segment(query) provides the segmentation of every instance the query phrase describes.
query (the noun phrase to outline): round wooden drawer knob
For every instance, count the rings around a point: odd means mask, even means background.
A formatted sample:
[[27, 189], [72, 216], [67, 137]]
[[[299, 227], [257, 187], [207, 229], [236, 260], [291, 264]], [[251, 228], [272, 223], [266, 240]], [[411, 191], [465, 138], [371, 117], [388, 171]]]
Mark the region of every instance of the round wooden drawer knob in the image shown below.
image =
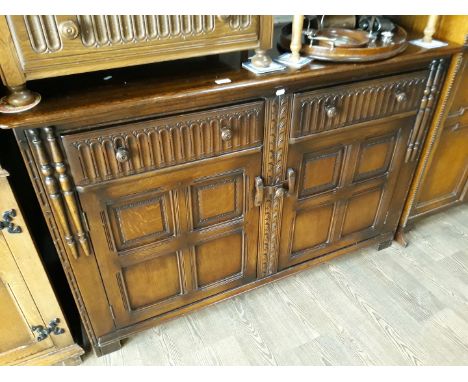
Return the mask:
[[217, 15], [217, 19], [223, 22], [227, 22], [232, 16], [233, 15]]
[[59, 26], [60, 33], [63, 38], [71, 40], [75, 39], [79, 36], [80, 32], [79, 26], [73, 21], [72, 20], [68, 20], [61, 23]]
[[396, 99], [398, 103], [402, 103], [407, 101], [407, 97], [406, 93], [402, 92], [398, 92], [396, 95]]
[[338, 114], [338, 110], [336, 106], [327, 106], [325, 110], [328, 117], [331, 118], [336, 117]]
[[120, 148], [118, 148], [116, 152], [116, 160], [121, 163], [127, 162], [129, 159], [130, 154], [128, 150], [122, 147]]
[[231, 128], [226, 127], [221, 129], [221, 139], [224, 141], [230, 141], [232, 138], [232, 132]]

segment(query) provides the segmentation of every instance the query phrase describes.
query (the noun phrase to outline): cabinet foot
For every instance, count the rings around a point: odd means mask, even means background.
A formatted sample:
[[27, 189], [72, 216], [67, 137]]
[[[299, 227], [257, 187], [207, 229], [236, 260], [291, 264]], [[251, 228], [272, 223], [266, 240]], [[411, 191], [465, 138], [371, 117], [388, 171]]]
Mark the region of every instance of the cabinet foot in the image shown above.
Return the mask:
[[264, 68], [269, 66], [272, 62], [272, 60], [267, 53], [267, 51], [262, 49], [256, 49], [255, 52], [256, 53], [251, 59], [252, 65], [256, 67], [259, 67]]
[[61, 364], [61, 366], [76, 366], [81, 364], [82, 362], [82, 360], [80, 356], [76, 356], [78, 357], [73, 357], [63, 361]]
[[118, 350], [122, 347], [120, 339], [103, 345], [99, 345], [95, 347], [93, 347], [95, 353], [97, 357], [100, 357]]
[[9, 93], [8, 95], [0, 99], [0, 113], [17, 113], [25, 111], [30, 109], [36, 106], [40, 102], [41, 98], [40, 94], [30, 91], [32, 90], [27, 89], [25, 84], [20, 85], [8, 87]]
[[407, 240], [406, 235], [404, 231], [400, 229], [401, 230], [398, 230], [395, 236], [395, 240], [403, 247], [405, 248], [409, 245], [409, 241]]
[[382, 242], [379, 243], [378, 246], [377, 250], [379, 251], [389, 247], [392, 245], [393, 241], [391, 238], [390, 240], [389, 240]]

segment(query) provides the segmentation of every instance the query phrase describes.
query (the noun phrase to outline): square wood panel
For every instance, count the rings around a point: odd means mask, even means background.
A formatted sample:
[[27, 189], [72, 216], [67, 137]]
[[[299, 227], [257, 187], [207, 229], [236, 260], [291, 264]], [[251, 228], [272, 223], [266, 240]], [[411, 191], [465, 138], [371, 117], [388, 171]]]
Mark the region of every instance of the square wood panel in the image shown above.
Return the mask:
[[108, 214], [111, 224], [112, 237], [118, 250], [130, 249], [142, 245], [167, 238], [173, 235], [173, 226], [169, 193], [153, 193], [127, 196], [117, 200], [108, 205]]
[[344, 147], [338, 147], [315, 153], [309, 153], [304, 155], [302, 164], [299, 185], [299, 198], [309, 196], [334, 189], [338, 186], [344, 153]]
[[219, 176], [197, 183], [191, 187], [193, 219], [193, 227], [196, 229], [228, 221], [242, 216], [243, 212], [243, 198], [244, 200], [243, 190], [244, 184], [242, 171], [234, 174]]
[[378, 211], [382, 194], [382, 188], [367, 190], [352, 197], [348, 200], [342, 231], [342, 236], [344, 236], [373, 227]]
[[157, 257], [122, 269], [122, 274], [117, 275], [119, 285], [124, 303], [128, 311], [134, 310], [161, 302], [181, 294], [181, 286], [179, 266], [176, 253], [166, 255]]
[[395, 135], [380, 137], [368, 140], [364, 142], [360, 145], [359, 157], [354, 177], [354, 181], [358, 181], [367, 179], [384, 174], [388, 171], [394, 151], [395, 145]]
[[195, 246], [196, 272], [198, 287], [204, 287], [208, 285], [213, 284], [234, 276], [242, 277], [243, 270], [244, 266], [245, 256], [243, 232], [235, 232]]
[[298, 252], [316, 247], [327, 242], [329, 237], [334, 208], [334, 204], [328, 204], [305, 210], [298, 211], [294, 223], [294, 232], [292, 242], [292, 247], [291, 251], [293, 255]]

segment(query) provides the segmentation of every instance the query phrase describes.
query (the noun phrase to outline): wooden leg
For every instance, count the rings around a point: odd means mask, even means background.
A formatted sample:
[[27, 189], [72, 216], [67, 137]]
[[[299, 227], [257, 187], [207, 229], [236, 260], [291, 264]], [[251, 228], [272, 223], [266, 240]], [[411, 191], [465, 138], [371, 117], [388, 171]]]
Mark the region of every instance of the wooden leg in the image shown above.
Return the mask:
[[26, 84], [15, 86], [8, 86], [9, 94], [0, 100], [0, 112], [5, 113], [17, 113], [25, 111], [30, 109], [37, 105], [41, 101], [41, 96], [37, 93], [33, 92], [26, 88]]
[[378, 248], [377, 249], [378, 251], [382, 250], [391, 246], [393, 242], [393, 240], [389, 240], [382, 242], [378, 244]]
[[395, 240], [402, 246], [406, 248], [409, 244], [409, 242], [406, 237], [405, 232], [404, 233], [403, 229], [399, 229], [396, 234], [395, 236]]
[[255, 52], [256, 54], [252, 57], [251, 61], [254, 66], [259, 67], [268, 67], [272, 62], [272, 60], [267, 53], [267, 51], [262, 49], [256, 49]]
[[106, 344], [97, 346], [98, 347], [93, 347], [94, 353], [95, 353], [97, 357], [100, 357], [118, 350], [122, 347], [120, 339]]

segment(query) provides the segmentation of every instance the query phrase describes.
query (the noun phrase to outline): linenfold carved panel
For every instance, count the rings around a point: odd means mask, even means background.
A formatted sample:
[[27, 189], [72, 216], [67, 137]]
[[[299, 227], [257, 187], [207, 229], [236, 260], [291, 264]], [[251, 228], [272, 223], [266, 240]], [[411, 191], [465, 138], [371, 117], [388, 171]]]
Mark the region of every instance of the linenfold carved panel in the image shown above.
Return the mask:
[[[82, 46], [91, 48], [124, 44], [179, 39], [183, 39], [212, 34], [219, 27], [224, 24], [232, 31], [243, 31], [252, 27], [254, 18], [250, 15], [233, 15], [221, 25], [214, 15], [80, 15], [76, 17]], [[24, 21], [32, 49], [37, 53], [49, 53], [58, 51], [63, 48], [63, 41], [59, 31], [59, 23], [54, 15], [29, 15], [24, 17]]]
[[426, 71], [400, 76], [380, 81], [367, 81], [358, 86], [354, 84], [330, 88], [325, 90], [313, 91], [300, 94], [294, 96], [293, 128], [291, 133], [292, 137], [300, 137], [342, 127], [353, 124], [400, 113], [417, 110], [423, 95], [428, 75]]
[[[158, 40], [167, 40], [177, 38], [187, 38], [192, 36], [205, 35], [214, 32], [216, 28], [216, 16], [212, 15], [123, 15], [119, 16], [115, 15], [106, 16], [101, 15], [87, 16], [77, 16], [82, 32], [82, 41], [84, 46], [90, 47]], [[243, 30], [249, 28], [252, 23], [252, 16], [245, 15], [243, 16], [233, 16], [229, 18], [229, 27], [233, 30]]]
[[[189, 162], [261, 145], [263, 130], [263, 102], [254, 102], [247, 104], [218, 109], [210, 112], [191, 114], [143, 122], [89, 132], [68, 135], [62, 137], [73, 177], [76, 184], [83, 185]], [[116, 150], [122, 146], [129, 151], [129, 159], [121, 164], [116, 158]], [[232, 131], [232, 139], [225, 141], [222, 138], [221, 130], [227, 128]]]

